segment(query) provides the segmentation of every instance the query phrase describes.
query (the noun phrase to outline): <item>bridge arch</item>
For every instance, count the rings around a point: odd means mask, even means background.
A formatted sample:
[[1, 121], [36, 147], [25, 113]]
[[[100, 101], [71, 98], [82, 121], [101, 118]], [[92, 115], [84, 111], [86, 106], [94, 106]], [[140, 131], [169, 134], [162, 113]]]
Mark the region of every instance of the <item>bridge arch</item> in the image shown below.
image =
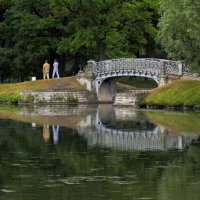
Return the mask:
[[[109, 76], [98, 81], [99, 82], [95, 83], [99, 85], [96, 85], [96, 89], [98, 96], [98, 100], [101, 102], [113, 102], [118, 91], [117, 88], [117, 78], [124, 77], [145, 77], [147, 76], [140, 75], [142, 76], [136, 75], [131, 75], [124, 74], [120, 76]], [[159, 85], [159, 81], [158, 80], [151, 77], [148, 77], [150, 79], [154, 80], [157, 85]], [[143, 91], [142, 89], [141, 91]]]

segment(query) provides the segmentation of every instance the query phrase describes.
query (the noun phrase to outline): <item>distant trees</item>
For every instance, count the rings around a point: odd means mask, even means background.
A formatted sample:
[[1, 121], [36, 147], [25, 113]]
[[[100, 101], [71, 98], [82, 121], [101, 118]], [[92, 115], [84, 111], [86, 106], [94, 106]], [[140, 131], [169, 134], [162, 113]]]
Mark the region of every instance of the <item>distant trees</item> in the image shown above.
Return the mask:
[[200, 25], [199, 27], [200, 21], [200, 1], [194, 0], [161, 0], [161, 18], [159, 24], [159, 39], [162, 45], [170, 58], [177, 60], [182, 60], [189, 66], [191, 70], [200, 72]]
[[15, 79], [18, 81], [22, 81], [26, 79], [30, 76], [34, 74], [40, 74], [42, 69], [41, 65], [44, 59], [49, 56], [49, 51], [53, 49], [54, 39], [49, 31], [52, 26], [54, 26], [53, 22], [53, 18], [51, 17], [49, 8], [48, 4], [48, 0], [39, 1], [37, 0], [12, 0], [4, 2], [10, 2], [3, 14], [4, 18], [0, 24], [0, 28], [2, 44], [7, 44], [1, 46], [1, 59], [3, 55], [5, 62], [1, 64], [10, 70], [9, 74], [4, 71], [2, 73], [4, 78], [11, 79]]
[[155, 46], [154, 38], [156, 34], [156, 28], [158, 17], [158, 4], [159, 0], [85, 0], [83, 1], [65, 0], [0, 0], [0, 76], [1, 82], [10, 80], [21, 81], [25, 80], [32, 76], [42, 77], [42, 64], [46, 58], [51, 64], [55, 56], [60, 61], [61, 75], [66, 75], [64, 73], [67, 61], [72, 60], [73, 64], [71, 74], [76, 73], [79, 67], [85, 65], [88, 59], [101, 60], [112, 58], [149, 56], [152, 50]]
[[[147, 1], [129, 0], [125, 1], [113, 0], [92, 0], [82, 1], [64, 0], [60, 1], [52, 0], [50, 6], [54, 16], [60, 23], [60, 27], [63, 28], [62, 35], [59, 40], [57, 52], [60, 54], [67, 54], [67, 55], [75, 58], [75, 66], [85, 64], [85, 61], [89, 59], [102, 60], [110, 58], [127, 57], [133, 57], [146, 54], [146, 46], [149, 46], [149, 37], [153, 38], [156, 32], [156, 25], [152, 22], [154, 17], [158, 10], [158, 1]], [[71, 69], [76, 72], [77, 71], [75, 67]]]

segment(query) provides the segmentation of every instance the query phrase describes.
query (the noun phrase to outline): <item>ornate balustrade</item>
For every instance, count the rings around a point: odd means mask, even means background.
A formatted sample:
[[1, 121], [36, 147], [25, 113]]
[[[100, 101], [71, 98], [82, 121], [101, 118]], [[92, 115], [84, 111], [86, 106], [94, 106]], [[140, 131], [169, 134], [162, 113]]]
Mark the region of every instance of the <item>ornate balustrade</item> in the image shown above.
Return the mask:
[[182, 71], [182, 66], [180, 62], [161, 59], [115, 59], [111, 60], [107, 60], [98, 62], [93, 62], [93, 73], [95, 77], [108, 76], [113, 75], [113, 76], [117, 75], [121, 75], [125, 74], [125, 75], [129, 74], [133, 74], [137, 73], [138, 74], [142, 74], [142, 76], [149, 75], [154, 75], [159, 76], [162, 72], [163, 71], [165, 75], [181, 75]]

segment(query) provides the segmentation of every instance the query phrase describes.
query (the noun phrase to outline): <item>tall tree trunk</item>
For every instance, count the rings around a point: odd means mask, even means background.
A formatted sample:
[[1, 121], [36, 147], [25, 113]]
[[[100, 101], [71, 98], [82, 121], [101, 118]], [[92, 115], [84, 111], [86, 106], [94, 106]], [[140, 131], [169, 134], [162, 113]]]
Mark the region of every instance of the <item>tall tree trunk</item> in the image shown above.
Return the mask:
[[146, 34], [146, 38], [147, 42], [146, 47], [146, 55], [145, 56], [146, 58], [150, 58], [150, 56], [151, 46], [149, 45], [151, 45], [150, 42], [149, 34]]
[[76, 75], [78, 72], [80, 68], [79, 67], [79, 66], [81, 62], [81, 55], [78, 53], [76, 53], [74, 60], [74, 62], [70, 71], [70, 74], [68, 75]]
[[65, 71], [66, 59], [65, 55], [66, 54], [60, 56], [60, 58], [59, 63], [60, 61], [59, 65], [60, 75], [61, 77], [65, 77], [66, 76]]
[[105, 54], [106, 46], [104, 42], [103, 41], [99, 41], [99, 56], [98, 60], [100, 61], [105, 60]]
[[68, 75], [75, 75], [77, 74], [79, 70], [84, 70], [82, 69], [86, 66], [87, 60], [87, 58], [79, 53], [76, 53], [74, 58], [74, 62]]
[[6, 39], [4, 42], [3, 48], [4, 46], [4, 48], [8, 48], [12, 47], [12, 43], [10, 39]]

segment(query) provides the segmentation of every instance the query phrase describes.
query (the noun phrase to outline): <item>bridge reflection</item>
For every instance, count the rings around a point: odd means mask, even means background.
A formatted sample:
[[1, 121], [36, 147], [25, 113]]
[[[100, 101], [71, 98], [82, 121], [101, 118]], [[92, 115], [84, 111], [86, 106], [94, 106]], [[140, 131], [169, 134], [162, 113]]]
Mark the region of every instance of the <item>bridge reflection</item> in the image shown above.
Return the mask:
[[82, 134], [87, 140], [90, 145], [98, 145], [106, 147], [116, 148], [122, 150], [158, 150], [179, 149], [183, 149], [191, 143], [195, 138], [190, 137], [186, 137], [179, 135], [168, 133], [162, 132], [162, 130], [158, 127], [151, 131], [145, 131], [141, 130], [135, 131], [125, 131], [119, 130], [109, 129], [103, 126], [99, 126], [93, 134], [88, 134], [88, 132], [82, 132]]
[[[99, 145], [104, 147], [115, 148], [121, 150], [160, 150], [179, 149], [183, 149], [189, 145], [192, 141], [197, 139], [197, 136], [185, 136], [171, 132], [170, 132], [163, 127], [156, 126], [155, 124], [147, 125], [151, 123], [141, 115], [141, 113], [134, 110], [132, 111], [129, 109], [124, 110], [120, 108], [111, 108], [109, 116], [109, 111], [108, 107], [103, 111], [105, 117], [106, 116], [107, 120], [100, 118], [101, 109], [98, 109], [96, 113], [95, 123], [95, 127], [93, 131], [88, 129], [87, 122], [84, 124], [83, 122], [77, 126], [78, 133], [87, 139], [89, 145]], [[116, 128], [111, 124], [115, 120], [119, 120], [124, 118], [133, 120], [129, 123], [133, 123], [136, 121], [140, 122], [140, 126], [138, 127], [132, 127], [132, 129], [138, 128], [135, 130], [128, 129], [123, 130], [122, 128]], [[101, 122], [106, 120], [108, 125], [105, 125]], [[125, 115], [125, 112], [120, 112], [120, 110], [126, 111], [128, 115]], [[92, 118], [88, 116], [89, 120], [86, 121], [92, 121]], [[108, 120], [110, 115], [110, 122], [109, 124]], [[108, 126], [112, 125], [112, 129]], [[117, 116], [115, 115], [117, 112]], [[143, 122], [141, 120], [142, 118]]]

